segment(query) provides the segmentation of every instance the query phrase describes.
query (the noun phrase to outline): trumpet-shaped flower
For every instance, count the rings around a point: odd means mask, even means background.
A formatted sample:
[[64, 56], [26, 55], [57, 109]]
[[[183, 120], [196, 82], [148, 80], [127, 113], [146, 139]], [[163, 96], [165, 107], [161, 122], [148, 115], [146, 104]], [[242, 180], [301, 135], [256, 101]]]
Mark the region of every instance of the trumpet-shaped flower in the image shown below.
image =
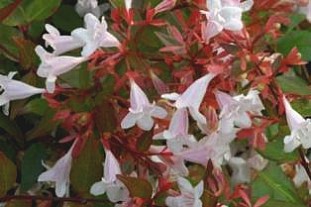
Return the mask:
[[70, 177], [70, 173], [72, 162], [72, 152], [76, 142], [74, 142], [69, 151], [61, 158], [54, 164], [54, 166], [46, 171], [39, 175], [38, 180], [40, 182], [55, 182], [55, 192], [58, 197], [62, 197], [69, 193]]
[[130, 99], [131, 107], [129, 108], [129, 112], [124, 118], [121, 123], [121, 128], [126, 129], [132, 127], [137, 123], [138, 127], [142, 129], [147, 131], [151, 129], [154, 125], [154, 121], [152, 117], [160, 118], [162, 119], [166, 117], [167, 113], [163, 108], [150, 103], [146, 95], [138, 85], [132, 80], [131, 81], [131, 86]]
[[47, 33], [43, 35], [43, 38], [45, 41], [46, 48], [47, 46], [51, 46], [52, 47], [54, 51], [53, 52], [54, 55], [58, 55], [78, 48], [83, 46], [84, 44], [83, 42], [78, 39], [68, 35], [60, 35], [60, 33], [57, 28], [49, 24], [46, 24], [45, 27], [48, 33]]
[[208, 86], [210, 82], [216, 75], [217, 74], [210, 73], [206, 75], [193, 82], [186, 90], [183, 94], [172, 93], [170, 94], [164, 94], [160, 97], [167, 99], [175, 101], [174, 106], [179, 109], [182, 108], [188, 108], [190, 113], [194, 120], [195, 120], [200, 123], [206, 123], [206, 120], [204, 116], [199, 112], [199, 108], [206, 92]]
[[247, 11], [251, 8], [253, 4], [253, 0], [247, 0], [241, 3], [239, 0], [207, 0], [207, 5], [209, 12], [203, 11], [201, 12], [206, 15], [208, 22], [202, 25], [202, 32], [203, 38], [207, 43], [210, 38], [214, 37], [224, 29], [235, 31], [240, 31], [243, 27], [243, 23], [241, 19], [242, 17], [242, 12]]
[[302, 145], [302, 147], [306, 149], [311, 148], [311, 120], [309, 119], [305, 119], [297, 112], [292, 108], [288, 101], [285, 97], [283, 97], [283, 101], [285, 109], [286, 117], [288, 125], [291, 131], [291, 134], [285, 137], [284, 140], [284, 151], [287, 152], [291, 152], [295, 149], [301, 145]]
[[172, 196], [167, 197], [165, 202], [167, 206], [172, 207], [201, 207], [202, 205], [200, 198], [202, 196], [204, 188], [203, 181], [200, 181], [198, 185], [194, 187], [191, 184], [188, 180], [182, 177], [177, 178], [177, 183], [180, 191], [180, 195], [175, 197], [170, 197]]
[[231, 142], [235, 137], [235, 133], [234, 131], [232, 132], [227, 134], [223, 134], [220, 132], [217, 133], [215, 132], [201, 139], [198, 143], [191, 146], [190, 148], [179, 153], [177, 155], [181, 157], [185, 160], [196, 163], [206, 166], [209, 160], [212, 160], [214, 165], [219, 166], [223, 163], [224, 160], [229, 160], [231, 156], [230, 146], [229, 145]]
[[97, 17], [90, 13], [89, 13], [84, 16], [85, 26], [85, 28], [78, 28], [72, 31], [71, 36], [72, 36], [79, 39], [83, 42], [85, 43], [82, 50], [81, 55], [85, 57], [87, 57], [91, 55], [95, 50], [101, 47], [117, 47], [121, 44], [120, 43], [117, 39], [117, 38], [107, 31], [108, 25], [103, 16], [101, 22], [99, 21]]
[[11, 72], [7, 75], [9, 76], [0, 75], [0, 106], [4, 106], [3, 109], [4, 114], [7, 115], [9, 114], [9, 102], [13, 100], [17, 100], [26, 98], [36, 94], [39, 94], [45, 92], [45, 89], [43, 89], [37, 88], [17, 80], [12, 80], [13, 76], [17, 73], [15, 72]]
[[188, 134], [188, 127], [189, 123], [188, 117], [188, 113], [186, 108], [179, 108], [174, 114], [171, 120], [168, 130], [164, 130], [163, 132], [158, 134], [154, 136], [154, 139], [166, 139], [167, 141], [167, 145], [171, 152], [175, 154], [180, 152], [186, 148], [190, 147], [191, 146], [195, 143], [197, 143], [196, 138], [195, 140], [194, 136]]
[[100, 195], [106, 193], [110, 201], [114, 202], [125, 201], [129, 198], [129, 193], [126, 187], [118, 180], [116, 176], [121, 173], [121, 171], [119, 163], [110, 150], [105, 150], [106, 154], [106, 156], [104, 166], [104, 176], [101, 181], [97, 182], [93, 184], [90, 190], [91, 194], [96, 195], [94, 196]]
[[98, 5], [98, 1], [96, 0], [78, 0], [75, 6], [75, 9], [79, 16], [83, 17], [85, 14], [90, 13], [91, 13], [98, 18], [101, 14], [101, 10], [99, 6]]
[[260, 93], [255, 90], [250, 90], [247, 96], [241, 95], [233, 97], [225, 93], [218, 91], [215, 93], [217, 101], [221, 109], [220, 120], [220, 130], [225, 133], [229, 133], [231, 131], [236, 127], [241, 128], [247, 128], [251, 127], [252, 122], [248, 113], [249, 112], [254, 114], [259, 115], [264, 108], [264, 107], [258, 95]]
[[41, 77], [46, 78], [46, 87], [48, 92], [53, 93], [55, 89], [55, 84], [57, 77], [58, 76], [67, 72], [71, 70], [78, 65], [83, 62], [87, 60], [87, 58], [83, 57], [60, 56], [56, 56], [46, 51], [45, 50], [42, 46], [36, 46], [35, 50], [37, 54], [40, 58], [41, 59], [41, 63], [37, 71], [37, 75]]

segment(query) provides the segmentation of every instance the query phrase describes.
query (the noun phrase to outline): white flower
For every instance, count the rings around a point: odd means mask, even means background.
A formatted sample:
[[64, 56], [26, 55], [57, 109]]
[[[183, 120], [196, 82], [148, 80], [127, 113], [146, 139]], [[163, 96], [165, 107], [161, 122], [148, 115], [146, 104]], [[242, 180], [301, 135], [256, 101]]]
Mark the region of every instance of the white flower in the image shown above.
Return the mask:
[[101, 10], [99, 6], [98, 5], [98, 1], [96, 0], [78, 0], [75, 6], [75, 9], [79, 16], [84, 17], [85, 14], [90, 13], [91, 13], [98, 18], [101, 14]]
[[199, 108], [206, 92], [208, 86], [210, 82], [216, 75], [217, 74], [210, 73], [193, 82], [186, 90], [183, 94], [180, 95], [176, 93], [167, 94], [163, 94], [161, 97], [166, 99], [173, 100], [175, 101], [174, 106], [179, 109], [180, 108], [188, 108], [190, 113], [194, 120], [195, 120], [200, 123], [206, 124], [206, 120], [204, 115], [199, 112]]
[[54, 51], [53, 52], [54, 55], [57, 55], [73, 50], [83, 46], [85, 44], [80, 40], [78, 39], [68, 35], [60, 35], [60, 33], [56, 28], [49, 24], [46, 24], [45, 27], [48, 33], [44, 34], [42, 37], [45, 41], [45, 45], [46, 47], [50, 46], [52, 47]]
[[241, 95], [233, 97], [225, 93], [219, 91], [215, 92], [216, 98], [219, 105], [221, 109], [220, 118], [220, 130], [224, 133], [230, 133], [235, 127], [242, 128], [248, 128], [252, 126], [252, 122], [248, 113], [251, 113], [256, 115], [260, 115], [264, 107], [258, 95], [260, 93], [255, 90], [250, 90], [247, 96]]
[[203, 193], [204, 189], [203, 181], [200, 181], [200, 182], [197, 186], [193, 188], [189, 181], [185, 178], [179, 177], [177, 180], [178, 186], [180, 190], [181, 195], [174, 197], [167, 197], [165, 202], [167, 206], [172, 207], [202, 207], [202, 203], [200, 199]]
[[287, 152], [291, 152], [295, 149], [301, 145], [305, 149], [311, 148], [311, 120], [309, 119], [305, 119], [297, 112], [293, 109], [285, 97], [283, 97], [283, 101], [285, 109], [286, 117], [288, 125], [291, 131], [291, 134], [285, 137], [284, 140], [284, 151]]
[[121, 128], [126, 129], [132, 127], [137, 123], [138, 127], [142, 129], [147, 131], [151, 129], [154, 125], [154, 121], [152, 117], [160, 118], [162, 119], [166, 117], [167, 113], [163, 108], [150, 103], [146, 95], [142, 90], [134, 81], [135, 80], [131, 80], [131, 86], [130, 99], [131, 107], [129, 108], [129, 112], [123, 119], [121, 123]]
[[207, 43], [210, 38], [214, 37], [224, 29], [235, 31], [240, 31], [243, 27], [243, 23], [241, 19], [242, 17], [242, 12], [247, 11], [251, 8], [253, 4], [253, 0], [247, 0], [241, 3], [239, 0], [207, 0], [207, 6], [209, 10], [208, 12], [202, 11], [203, 14], [205, 14], [208, 20], [207, 24], [202, 24], [202, 32], [203, 38]]
[[234, 185], [242, 183], [249, 183], [250, 181], [250, 168], [247, 164], [247, 163], [243, 158], [239, 157], [231, 157], [228, 163], [232, 170], [231, 180]]
[[305, 15], [307, 20], [311, 23], [311, 0], [308, 0], [308, 3], [304, 6], [300, 6], [298, 9], [299, 12]]
[[163, 132], [158, 134], [153, 137], [155, 139], [166, 139], [167, 145], [171, 152], [175, 154], [182, 151], [185, 148], [189, 147], [193, 144], [197, 142], [194, 136], [188, 134], [188, 128], [189, 122], [188, 117], [188, 113], [186, 108], [179, 108], [174, 114], [171, 120], [168, 130], [164, 130]]
[[119, 163], [110, 150], [105, 150], [106, 154], [106, 156], [104, 166], [104, 176], [101, 181], [97, 182], [93, 184], [90, 190], [91, 194], [96, 195], [94, 196], [100, 195], [106, 193], [110, 201], [113, 202], [126, 201], [129, 197], [129, 193], [126, 187], [118, 180], [116, 176], [121, 173], [121, 171]]
[[215, 132], [203, 138], [196, 144], [190, 145], [192, 146], [188, 149], [180, 152], [181, 153], [176, 154], [188, 161], [200, 164], [204, 166], [208, 163], [209, 160], [212, 160], [214, 165], [218, 167], [222, 164], [224, 160], [229, 160], [231, 156], [230, 146], [229, 145], [235, 137], [235, 131], [231, 132], [233, 133], [223, 134], [219, 132]]
[[91, 55], [95, 50], [101, 47], [117, 47], [121, 44], [120, 43], [112, 34], [107, 31], [108, 25], [103, 16], [101, 22], [94, 15], [90, 13], [89, 13], [84, 16], [85, 26], [85, 28], [78, 28], [72, 31], [71, 36], [72, 36], [79, 39], [85, 43], [81, 53], [82, 56], [87, 57]]
[[69, 190], [70, 180], [70, 173], [72, 162], [72, 151], [76, 142], [74, 142], [71, 147], [69, 151], [54, 164], [54, 166], [46, 171], [39, 175], [38, 180], [38, 182], [55, 182], [55, 192], [58, 197], [62, 197], [68, 194]]
[[45, 92], [45, 89], [43, 89], [37, 88], [17, 80], [12, 80], [13, 76], [18, 72], [11, 72], [7, 75], [9, 76], [0, 75], [0, 106], [4, 106], [3, 109], [3, 113], [6, 115], [10, 114], [9, 113], [9, 102], [13, 100], [17, 100], [26, 98], [36, 94], [39, 94]]
[[56, 56], [52, 54], [47, 52], [42, 46], [36, 46], [35, 50], [37, 54], [40, 58], [41, 59], [41, 63], [37, 71], [37, 75], [41, 77], [46, 78], [46, 85], [47, 91], [51, 93], [54, 92], [55, 88], [55, 84], [57, 77], [58, 76], [67, 72], [71, 70], [81, 63], [87, 60], [87, 58], [83, 57], [60, 56]]
[[298, 164], [296, 166], [295, 164], [295, 169], [296, 173], [293, 179], [293, 181], [296, 187], [300, 187], [303, 183], [307, 182], [308, 187], [310, 196], [311, 194], [311, 182], [308, 176], [308, 175], [302, 165]]

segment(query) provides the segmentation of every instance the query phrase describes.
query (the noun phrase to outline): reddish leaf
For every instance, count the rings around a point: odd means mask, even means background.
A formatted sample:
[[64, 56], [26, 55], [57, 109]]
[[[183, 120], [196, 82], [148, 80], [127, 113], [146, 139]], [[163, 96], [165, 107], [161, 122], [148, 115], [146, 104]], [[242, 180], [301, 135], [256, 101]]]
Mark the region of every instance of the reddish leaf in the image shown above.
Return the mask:
[[150, 199], [152, 195], [152, 187], [150, 183], [148, 181], [141, 178], [128, 177], [120, 175], [117, 175], [118, 179], [124, 183], [124, 185], [128, 188], [131, 197], [137, 197], [145, 199]]

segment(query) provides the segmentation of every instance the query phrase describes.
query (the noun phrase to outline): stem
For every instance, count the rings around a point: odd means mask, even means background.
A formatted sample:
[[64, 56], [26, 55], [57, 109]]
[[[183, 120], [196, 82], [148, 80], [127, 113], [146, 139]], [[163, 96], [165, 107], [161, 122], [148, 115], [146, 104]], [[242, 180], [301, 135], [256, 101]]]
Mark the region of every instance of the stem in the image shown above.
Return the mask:
[[299, 153], [301, 160], [300, 162], [303, 167], [305, 170], [308, 176], [310, 181], [311, 181], [311, 172], [309, 167], [309, 163], [305, 156], [303, 149], [300, 147], [299, 148]]
[[21, 195], [10, 195], [0, 198], [0, 202], [6, 202], [12, 200], [33, 200], [31, 201], [38, 200], [47, 200], [55, 202], [73, 202], [82, 204], [86, 204], [90, 202], [93, 203], [110, 203], [110, 201], [106, 199], [102, 199], [86, 198], [68, 198], [53, 197], [39, 196]]

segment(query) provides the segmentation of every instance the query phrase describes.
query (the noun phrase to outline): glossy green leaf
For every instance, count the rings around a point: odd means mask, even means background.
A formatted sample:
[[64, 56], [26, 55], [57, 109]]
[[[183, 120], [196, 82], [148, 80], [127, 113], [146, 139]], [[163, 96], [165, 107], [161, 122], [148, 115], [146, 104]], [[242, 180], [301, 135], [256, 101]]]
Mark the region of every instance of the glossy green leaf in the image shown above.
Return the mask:
[[15, 28], [0, 24], [0, 46], [1, 44], [0, 51], [0, 55], [1, 53], [3, 54], [7, 57], [11, 59], [16, 61], [18, 58], [18, 49], [13, 39], [15, 37], [21, 37], [21, 33]]
[[33, 21], [43, 20], [45, 19], [54, 13], [59, 6], [61, 2], [61, 0], [53, 0], [49, 1], [37, 0], [23, 0], [21, 4], [15, 9], [13, 13], [8, 16], [3, 22], [5, 24], [11, 26], [15, 26], [24, 24], [29, 23]]
[[311, 46], [310, 48], [311, 42], [311, 32], [305, 31], [291, 31], [279, 39], [277, 45], [277, 51], [282, 53], [283, 54], [287, 54], [290, 52], [292, 48], [297, 47], [302, 56], [303, 59], [309, 61], [311, 60]]
[[[299, 95], [311, 95], [311, 88], [304, 80], [293, 73], [289, 72], [285, 74], [277, 77], [276, 79], [279, 84], [284, 92], [291, 93]], [[311, 37], [310, 38], [311, 40]]]
[[34, 113], [42, 116], [48, 109], [48, 104], [46, 100], [41, 98], [36, 98], [27, 103], [23, 110], [24, 113]]
[[91, 72], [87, 70], [87, 63], [82, 63], [84, 64], [81, 64], [76, 68], [72, 70], [67, 73], [63, 74], [60, 79], [69, 84], [70, 86], [81, 89], [85, 89], [91, 86], [92, 82], [92, 74]]
[[4, 196], [9, 189], [13, 186], [16, 180], [17, 176], [17, 170], [15, 164], [4, 155], [4, 153], [0, 152], [0, 197]]
[[120, 175], [117, 175], [118, 179], [124, 183], [124, 185], [128, 188], [131, 197], [137, 197], [147, 199], [151, 198], [152, 194], [152, 187], [150, 183], [148, 181], [141, 178], [128, 177]]
[[89, 192], [92, 185], [96, 182], [100, 181], [103, 174], [103, 166], [102, 168], [103, 157], [99, 151], [100, 143], [92, 138], [89, 138], [84, 147], [84, 148], [78, 158], [73, 161], [70, 178], [73, 190], [81, 196], [87, 196], [91, 194]]
[[277, 164], [273, 162], [269, 162], [269, 163], [265, 170], [261, 172], [258, 172], [258, 176], [252, 184], [252, 196], [257, 199], [265, 195], [269, 195], [271, 200], [277, 200], [275, 201], [286, 202], [301, 205], [304, 203], [302, 201], [296, 193], [296, 190], [294, 186], [292, 181], [290, 181], [288, 177], [284, 174], [281, 168]]
[[44, 146], [43, 145], [39, 143], [40, 144], [34, 144], [26, 151], [21, 163], [21, 189], [22, 191], [26, 191], [32, 187], [37, 181], [37, 179], [40, 173], [45, 169], [42, 164], [42, 160], [45, 160], [47, 156], [46, 150]]

